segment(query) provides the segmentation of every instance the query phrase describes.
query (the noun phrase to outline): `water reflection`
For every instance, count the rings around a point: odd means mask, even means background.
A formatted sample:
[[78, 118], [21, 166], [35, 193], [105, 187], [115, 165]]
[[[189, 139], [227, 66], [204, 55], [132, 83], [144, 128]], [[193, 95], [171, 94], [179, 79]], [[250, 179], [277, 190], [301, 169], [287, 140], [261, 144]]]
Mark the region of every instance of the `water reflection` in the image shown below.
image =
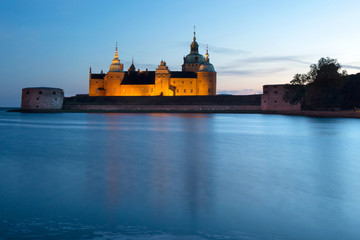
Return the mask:
[[15, 225], [24, 226], [35, 236], [50, 234], [52, 228], [70, 238], [80, 238], [85, 235], [91, 238], [108, 236], [124, 238], [132, 234], [149, 238], [148, 232], [159, 237], [170, 236], [192, 236], [188, 239], [340, 239], [356, 239], [360, 233], [357, 227], [360, 223], [360, 162], [356, 160], [360, 153], [358, 146], [360, 128], [357, 120], [345, 119], [321, 119], [301, 117], [261, 115], [208, 114], [23, 114], [0, 112], [0, 194], [1, 219], [8, 222], [0, 222], [0, 238], [11, 235], [10, 229], [15, 229], [17, 238], [27, 237]]

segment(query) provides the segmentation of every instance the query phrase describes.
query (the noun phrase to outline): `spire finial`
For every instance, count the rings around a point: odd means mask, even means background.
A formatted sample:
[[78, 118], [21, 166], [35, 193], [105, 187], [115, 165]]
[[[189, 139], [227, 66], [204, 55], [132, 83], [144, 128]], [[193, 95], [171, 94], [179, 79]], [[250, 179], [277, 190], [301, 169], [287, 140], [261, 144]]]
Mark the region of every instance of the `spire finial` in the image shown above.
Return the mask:
[[208, 43], [206, 47], [205, 61], [208, 62], [209, 62], [209, 58], [208, 47]]
[[196, 41], [196, 26], [194, 26], [194, 36], [193, 40]]
[[132, 55], [132, 64], [134, 64], [134, 57]]
[[116, 47], [114, 57], [114, 59], [117, 59], [119, 57], [118, 52], [118, 42], [116, 42]]

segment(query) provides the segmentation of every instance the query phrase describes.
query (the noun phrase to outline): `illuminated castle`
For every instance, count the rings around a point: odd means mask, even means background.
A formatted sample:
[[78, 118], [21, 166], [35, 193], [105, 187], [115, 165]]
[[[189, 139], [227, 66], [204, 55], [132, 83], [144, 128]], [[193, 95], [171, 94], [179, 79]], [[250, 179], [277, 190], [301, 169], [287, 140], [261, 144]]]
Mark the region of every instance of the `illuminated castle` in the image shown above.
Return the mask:
[[199, 45], [196, 41], [195, 30], [190, 53], [184, 59], [184, 63], [182, 66], [182, 71], [170, 71], [166, 65], [166, 61], [162, 61], [155, 71], [144, 71], [136, 70], [133, 62], [127, 71], [123, 71], [123, 65], [120, 61], [118, 53], [117, 46], [116, 47], [115, 55], [109, 70], [106, 74], [102, 72], [99, 74], [93, 74], [90, 67], [89, 80], [89, 96], [183, 96], [206, 95], [216, 95], [216, 73], [214, 68], [209, 59], [208, 49], [206, 52], [205, 57], [199, 53], [198, 49]]

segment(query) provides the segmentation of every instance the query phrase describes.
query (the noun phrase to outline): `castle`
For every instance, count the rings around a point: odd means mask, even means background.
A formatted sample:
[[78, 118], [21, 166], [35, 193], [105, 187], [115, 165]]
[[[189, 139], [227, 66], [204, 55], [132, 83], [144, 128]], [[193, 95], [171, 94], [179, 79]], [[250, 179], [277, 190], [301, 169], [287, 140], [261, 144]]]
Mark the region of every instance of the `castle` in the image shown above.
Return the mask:
[[90, 67], [89, 80], [89, 96], [187, 96], [210, 95], [216, 95], [216, 72], [213, 65], [210, 62], [208, 48], [206, 51], [205, 57], [198, 52], [199, 45], [196, 41], [195, 30], [193, 40], [190, 46], [190, 53], [184, 58], [184, 62], [182, 66], [182, 71], [170, 71], [165, 61], [161, 61], [160, 64], [155, 71], [144, 71], [136, 70], [133, 62], [127, 71], [123, 70], [123, 65], [120, 61], [117, 46], [116, 47], [114, 58], [109, 70], [106, 74], [101, 71], [101, 73], [92, 73]]

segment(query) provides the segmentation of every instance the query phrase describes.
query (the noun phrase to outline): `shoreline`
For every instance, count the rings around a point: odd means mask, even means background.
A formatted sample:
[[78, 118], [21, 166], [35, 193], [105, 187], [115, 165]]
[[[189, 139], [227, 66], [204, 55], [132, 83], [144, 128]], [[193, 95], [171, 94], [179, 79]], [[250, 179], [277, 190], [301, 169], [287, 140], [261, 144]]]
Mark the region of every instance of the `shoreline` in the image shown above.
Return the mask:
[[312, 117], [331, 118], [360, 118], [360, 111], [355, 112], [350, 110], [330, 111], [273, 111], [251, 110], [229, 110], [219, 109], [191, 110], [168, 110], [164, 109], [160, 110], [139, 110], [135, 109], [131, 110], [114, 110], [92, 109], [71, 109], [49, 110], [24, 110], [20, 109], [10, 109], [6, 111], [9, 112], [34, 113], [131, 113], [170, 113], [187, 113], [191, 114], [195, 113], [204, 114], [216, 114], [220, 113], [227, 114], [254, 114], [277, 115], [302, 116]]

